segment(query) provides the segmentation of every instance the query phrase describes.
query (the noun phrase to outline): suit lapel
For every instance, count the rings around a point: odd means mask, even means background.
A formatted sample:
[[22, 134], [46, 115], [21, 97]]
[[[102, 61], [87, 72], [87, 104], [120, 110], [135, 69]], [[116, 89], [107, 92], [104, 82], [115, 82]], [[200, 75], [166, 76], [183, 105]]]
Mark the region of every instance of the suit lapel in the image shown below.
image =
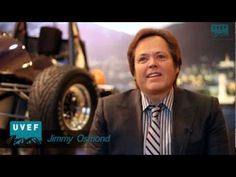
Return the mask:
[[143, 142], [142, 123], [142, 113], [141, 100], [141, 96], [139, 90], [136, 90], [132, 91], [131, 95], [129, 95], [127, 99], [125, 99], [121, 105], [119, 105], [121, 109], [120, 108], [121, 112], [120, 113], [124, 122], [123, 122], [124, 128], [128, 133], [123, 137], [127, 138], [127, 141], [129, 141], [130, 147], [130, 148], [134, 147], [136, 148], [131, 149], [132, 154], [142, 154], [143, 152]]
[[[118, 105], [120, 109], [119, 113], [122, 118], [123, 131], [127, 133], [123, 137], [125, 142], [130, 142], [127, 146], [127, 151], [129, 151], [129, 154], [143, 154], [143, 138], [142, 121], [142, 117], [141, 96], [139, 90], [134, 90], [122, 103]], [[180, 89], [176, 88], [174, 94], [173, 110], [172, 139], [172, 155], [184, 153], [189, 139], [189, 131], [191, 131], [195, 113], [196, 113], [197, 106], [189, 100], [184, 91]]]
[[172, 129], [173, 127], [172, 136], [172, 154], [180, 154], [184, 153], [185, 150], [192, 130], [192, 126], [194, 118], [195, 113], [197, 108], [197, 106], [190, 102], [192, 101], [187, 99], [187, 97], [183, 90], [176, 88], [175, 91], [173, 107], [173, 120]]

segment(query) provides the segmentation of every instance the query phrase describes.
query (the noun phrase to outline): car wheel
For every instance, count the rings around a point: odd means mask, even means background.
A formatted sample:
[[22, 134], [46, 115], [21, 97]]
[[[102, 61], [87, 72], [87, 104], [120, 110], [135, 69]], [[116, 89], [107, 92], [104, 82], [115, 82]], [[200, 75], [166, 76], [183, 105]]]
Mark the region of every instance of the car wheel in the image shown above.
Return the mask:
[[36, 78], [32, 86], [32, 89], [29, 98], [28, 111], [29, 109], [29, 117], [33, 120], [41, 120], [42, 122], [43, 130], [60, 130], [63, 134], [67, 135], [68, 134], [77, 135], [81, 133], [88, 134], [93, 118], [94, 113], [97, 103], [97, 95], [96, 86], [91, 76], [84, 70], [68, 65], [62, 66], [56, 66], [50, 67], [41, 72]]

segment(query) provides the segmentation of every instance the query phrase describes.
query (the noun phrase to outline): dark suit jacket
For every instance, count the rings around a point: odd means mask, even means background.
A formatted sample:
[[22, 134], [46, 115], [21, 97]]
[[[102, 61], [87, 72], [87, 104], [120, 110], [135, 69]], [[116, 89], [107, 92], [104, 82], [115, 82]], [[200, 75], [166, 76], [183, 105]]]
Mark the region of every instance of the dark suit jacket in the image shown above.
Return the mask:
[[[194, 93], [183, 89], [175, 88], [174, 94], [173, 111], [172, 134], [172, 155], [181, 154], [228, 154], [229, 150], [228, 139], [225, 121], [217, 98], [210, 97]], [[95, 114], [93, 123], [90, 132], [90, 136], [104, 136], [111, 135], [109, 143], [93, 142], [89, 142], [85, 145], [88, 154], [110, 154], [143, 155], [143, 139], [141, 97], [139, 90], [132, 90], [124, 93], [106, 97], [100, 99]]]

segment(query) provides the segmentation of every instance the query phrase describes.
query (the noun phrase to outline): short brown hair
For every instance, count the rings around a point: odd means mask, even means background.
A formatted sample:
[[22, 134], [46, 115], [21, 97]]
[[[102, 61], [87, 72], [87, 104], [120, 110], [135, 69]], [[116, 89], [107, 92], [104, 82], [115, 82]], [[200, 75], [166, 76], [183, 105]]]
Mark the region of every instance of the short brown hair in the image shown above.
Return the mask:
[[[134, 64], [134, 60], [135, 56], [134, 57], [134, 52], [139, 42], [145, 38], [153, 36], [158, 36], [164, 39], [167, 43], [171, 56], [172, 56], [175, 67], [179, 67], [179, 70], [182, 64], [181, 53], [179, 45], [177, 40], [172, 33], [166, 30], [160, 29], [149, 28], [145, 28], [138, 31], [133, 40], [129, 46], [127, 54], [128, 58], [129, 66], [131, 74], [134, 76], [135, 70]], [[176, 85], [176, 81], [178, 76], [177, 74], [175, 81], [174, 80], [174, 85]]]

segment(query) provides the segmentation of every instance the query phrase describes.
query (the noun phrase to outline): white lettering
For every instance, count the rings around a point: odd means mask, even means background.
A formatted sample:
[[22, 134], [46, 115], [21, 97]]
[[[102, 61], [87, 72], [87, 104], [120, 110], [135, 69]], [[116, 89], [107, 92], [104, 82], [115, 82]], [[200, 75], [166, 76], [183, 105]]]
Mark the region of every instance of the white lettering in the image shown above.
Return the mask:
[[32, 124], [27, 124], [27, 131], [31, 131], [32, 129]]
[[20, 129], [23, 131], [25, 127], [25, 124], [20, 124]]
[[18, 124], [13, 124], [13, 130], [16, 131], [18, 130]]
[[38, 130], [38, 124], [34, 124], [34, 132], [37, 128]]

